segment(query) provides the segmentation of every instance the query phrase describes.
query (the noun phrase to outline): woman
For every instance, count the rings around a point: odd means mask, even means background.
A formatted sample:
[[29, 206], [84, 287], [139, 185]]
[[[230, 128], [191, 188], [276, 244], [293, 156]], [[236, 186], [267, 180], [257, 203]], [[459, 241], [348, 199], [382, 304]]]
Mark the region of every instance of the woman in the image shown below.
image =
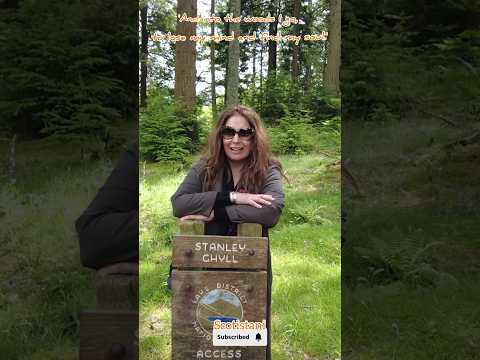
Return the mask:
[[105, 183], [100, 189], [88, 207], [76, 221], [75, 224], [79, 239], [81, 260], [84, 266], [95, 269], [103, 268], [100, 274], [105, 272], [105, 270], [130, 273], [138, 273], [138, 170], [138, 144], [134, 143], [124, 152]]
[[267, 229], [278, 222], [284, 203], [284, 196], [282, 188], [282, 168], [279, 162], [272, 157], [268, 144], [267, 136], [259, 116], [254, 110], [244, 106], [238, 106], [222, 112], [210, 136], [207, 153], [190, 171], [181, 185], [171, 199], [174, 215], [184, 220], [206, 220], [206, 235], [236, 235], [236, 223], [258, 223], [264, 226], [263, 234], [267, 236]]
[[[184, 220], [202, 220], [206, 222], [206, 235], [236, 235], [238, 223], [258, 223], [263, 225], [263, 236], [268, 236], [268, 228], [273, 226], [278, 222], [284, 203], [284, 194], [282, 188], [282, 178], [283, 174], [281, 164], [273, 158], [268, 145], [267, 135], [258, 114], [253, 110], [244, 106], [235, 106], [220, 115], [211, 133], [206, 154], [190, 171], [176, 192], [171, 198], [174, 215]], [[270, 314], [272, 271], [269, 251], [268, 268], [267, 314]], [[268, 342], [266, 359], [270, 359], [270, 319], [267, 315]]]

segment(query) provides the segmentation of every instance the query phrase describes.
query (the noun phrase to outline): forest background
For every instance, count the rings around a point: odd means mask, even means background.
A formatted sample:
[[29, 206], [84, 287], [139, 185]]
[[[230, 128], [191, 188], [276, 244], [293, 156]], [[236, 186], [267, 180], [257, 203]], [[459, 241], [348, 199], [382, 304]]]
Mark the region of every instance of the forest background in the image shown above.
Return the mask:
[[[478, 1], [344, 0], [342, 6], [341, 92], [342, 96], [342, 208], [346, 216], [342, 261], [342, 356], [353, 359], [396, 357], [403, 358], [475, 358], [478, 353], [478, 249], [479, 105], [480, 13]], [[31, 1], [0, 1], [0, 109], [1, 253], [2, 263], [0, 309], [2, 355], [14, 359], [76, 358], [79, 310], [94, 304], [91, 273], [81, 268], [73, 223], [107, 176], [121, 144], [136, 131], [138, 92], [138, 31], [143, 18], [137, 8], [108, 1], [84, 1], [74, 4], [59, 0]], [[300, 186], [292, 187], [288, 196], [306, 189], [314, 190], [298, 196], [310, 199], [313, 192], [330, 196], [332, 201], [314, 198], [309, 212], [302, 206], [290, 206], [283, 219], [298, 226], [314, 221], [313, 234], [330, 221], [332, 240], [315, 248], [325, 252], [320, 273], [332, 262], [334, 280], [338, 274], [338, 184], [338, 101], [326, 91], [329, 41], [299, 45], [308, 66], [302, 66], [298, 78], [303, 90], [290, 97], [291, 77], [285, 73], [288, 61], [282, 54], [287, 50], [293, 59], [294, 49], [278, 46], [274, 86], [281, 87], [272, 102], [266, 102], [268, 65], [268, 46], [257, 45], [255, 52], [256, 87], [250, 87], [258, 96], [250, 97], [269, 125], [273, 144], [291, 174], [297, 174]], [[183, 122], [171, 124], [182, 134], [198, 134], [197, 146], [178, 146], [174, 161], [159, 162], [163, 152], [147, 151], [149, 139], [144, 139], [145, 161], [143, 186], [171, 171], [176, 175], [163, 197], [174, 190], [192, 156], [199, 150], [211, 117], [206, 115], [212, 108], [207, 91], [199, 90], [195, 97], [197, 116], [171, 118]], [[339, 325], [324, 325], [332, 331], [332, 341], [319, 347], [298, 329], [299, 314], [309, 314], [311, 304], [302, 298], [295, 311], [276, 326], [278, 356], [337, 357], [339, 352]], [[154, 44], [150, 50], [153, 55], [157, 46], [168, 46], [154, 62], [145, 62], [153, 80], [144, 108], [144, 123], [148, 123], [148, 111], [170, 109], [174, 95], [174, 44]], [[311, 149], [300, 142], [288, 142], [279, 120], [298, 109], [315, 109], [305, 117], [321, 119], [314, 127], [322, 131]], [[158, 251], [151, 263], [157, 272], [151, 284], [163, 284], [165, 277], [154, 262], [168, 262], [168, 235], [176, 232], [173, 223], [154, 223], [145, 234]], [[174, 9], [173, 4], [155, 7], [152, 1], [146, 18], [154, 32], [156, 21], [170, 31], [176, 31], [172, 16], [153, 16], [166, 9]], [[315, 7], [321, 31], [328, 30], [326, 4], [302, 2], [300, 19]], [[159, 333], [143, 342], [147, 353], [169, 348]], [[248, 99], [248, 77], [254, 73], [251, 69], [239, 75], [239, 100]], [[166, 312], [158, 316], [145, 310], [147, 329], [159, 318], [159, 332], [166, 333]], [[215, 64], [225, 70], [226, 43], [219, 45]], [[218, 69], [218, 111], [225, 102], [221, 82], [224, 77]], [[150, 304], [167, 304], [168, 294], [159, 290]], [[290, 232], [287, 243], [293, 251], [298, 244], [297, 232]], [[320, 313], [339, 314], [339, 301], [331, 309]], [[293, 116], [286, 128], [296, 135]], [[305, 76], [312, 68], [314, 75], [310, 86]], [[341, 291], [335, 282], [327, 295]], [[293, 302], [298, 295], [286, 286], [292, 296], [287, 298]], [[208, 73], [200, 78], [208, 89]], [[208, 58], [209, 48], [197, 52]], [[306, 267], [303, 274], [311, 274], [313, 269]], [[310, 129], [309, 122], [298, 127]], [[53, 230], [51, 219], [58, 219]], [[304, 245], [303, 252], [313, 253]]]
[[342, 255], [342, 358], [350, 359], [477, 359], [479, 354], [480, 320], [478, 309], [480, 269], [478, 265], [479, 236], [480, 106], [480, 2], [467, 0], [453, 1], [444, 0], [432, 1], [391, 0], [385, 1], [347, 0], [342, 2], [342, 53], [341, 70], [342, 116], [342, 207], [345, 216]]
[[[340, 355], [340, 125], [339, 69], [340, 65], [340, 2], [333, 2], [334, 11], [326, 1], [210, 1], [145, 1], [141, 9], [140, 26], [142, 37], [140, 99], [140, 150], [142, 161], [140, 168], [140, 359], [169, 359], [171, 349], [171, 293], [166, 284], [170, 264], [172, 236], [178, 233], [177, 221], [172, 215], [170, 199], [191, 165], [201, 156], [208, 135], [217, 116], [223, 109], [236, 104], [250, 106], [258, 112], [267, 128], [273, 152], [283, 164], [289, 181], [285, 183], [286, 205], [278, 225], [270, 231], [273, 273], [272, 320], [272, 358], [277, 359], [337, 359]], [[230, 36], [233, 32], [233, 41], [188, 41], [191, 36]], [[189, 18], [200, 17], [208, 19], [212, 13], [221, 20], [217, 23], [180, 21], [184, 13]], [[271, 17], [273, 21], [266, 23], [246, 22], [249, 17]], [[167, 41], [169, 35], [186, 35], [186, 41]], [[283, 37], [281, 41], [261, 41], [266, 35]], [[257, 40], [240, 42], [238, 36], [254, 36]], [[227, 22], [228, 14], [242, 19], [239, 23]], [[288, 36], [301, 36], [299, 43], [285, 40]], [[287, 26], [284, 22], [287, 16], [299, 21]], [[307, 35], [319, 35], [319, 41], [309, 41]]]
[[0, 352], [3, 359], [78, 359], [79, 325], [79, 311], [95, 308], [94, 272], [81, 266], [78, 241], [74, 223], [103, 184], [123, 149], [138, 138], [138, 3], [134, 1], [7, 0], [0, 2], [0, 301]]

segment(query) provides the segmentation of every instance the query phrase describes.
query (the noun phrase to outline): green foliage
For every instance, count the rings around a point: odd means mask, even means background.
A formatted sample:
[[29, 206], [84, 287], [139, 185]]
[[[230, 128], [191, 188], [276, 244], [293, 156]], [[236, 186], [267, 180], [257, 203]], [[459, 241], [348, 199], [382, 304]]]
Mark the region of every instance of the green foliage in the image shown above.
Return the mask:
[[264, 82], [260, 88], [253, 85], [249, 87], [241, 93], [241, 102], [256, 109], [267, 124], [273, 126], [278, 125], [280, 119], [288, 113], [298, 112], [299, 113], [309, 113], [311, 122], [317, 124], [327, 118], [338, 115], [340, 111], [340, 104], [339, 99], [328, 95], [323, 89], [320, 83], [313, 83], [305, 89], [291, 82], [291, 75], [287, 72], [281, 72], [274, 78], [269, 78]]
[[163, 90], [151, 93], [148, 99], [148, 106], [140, 111], [140, 153], [143, 158], [147, 160], [172, 162], [179, 161], [184, 161], [193, 153], [198, 149], [200, 141], [199, 138], [200, 128], [197, 118], [197, 112], [188, 112], [180, 105], [173, 102], [169, 94]]
[[[468, 104], [480, 101], [478, 75], [480, 70], [479, 53], [480, 32], [477, 24], [459, 19], [478, 19], [480, 9], [477, 3], [471, 1], [455, 2], [444, 0], [427, 4], [404, 1], [377, 3], [365, 0], [353, 1], [345, 0], [344, 5], [344, 16], [342, 38], [342, 46], [345, 50], [342, 57], [342, 95], [345, 100], [343, 106], [344, 120], [366, 120], [378, 122], [391, 121], [403, 118], [409, 113], [418, 111], [439, 114], [461, 121], [475, 119]], [[451, 91], [454, 83], [455, 90]]]
[[292, 154], [299, 155], [310, 152], [314, 148], [317, 130], [310, 124], [308, 116], [306, 116], [299, 114], [287, 114], [279, 120], [278, 126], [269, 128], [270, 138], [273, 152], [279, 154]]
[[180, 161], [186, 158], [192, 151], [192, 143], [183, 124], [192, 125], [193, 120], [189, 119], [181, 121], [178, 115], [178, 110], [172, 102], [171, 98], [162, 90], [148, 98], [148, 104], [147, 108], [143, 109], [140, 114], [140, 131], [139, 140], [141, 157], [148, 160], [161, 161]]
[[418, 286], [439, 285], [446, 281], [457, 282], [453, 276], [447, 273], [436, 270], [431, 266], [431, 260], [430, 252], [443, 243], [434, 241], [427, 243], [418, 240], [422, 235], [414, 234], [406, 238], [397, 227], [387, 234], [391, 240], [386, 242], [381, 238], [373, 238], [369, 247], [358, 246], [353, 248], [356, 254], [369, 264], [369, 269], [368, 276], [357, 278], [357, 282], [365, 282], [369, 285], [380, 283], [389, 283], [393, 281], [401, 280], [414, 286]]
[[277, 125], [268, 127], [271, 144], [273, 152], [277, 154], [289, 154], [300, 155], [316, 151], [324, 147], [328, 144], [339, 149], [340, 143], [340, 126], [341, 122], [339, 116], [325, 119], [316, 125], [309, 112], [295, 112], [291, 113], [287, 112], [282, 118], [280, 118]]
[[68, 4], [61, 1], [48, 0], [42, 2], [22, 1], [14, 12], [3, 12], [0, 16], [0, 37], [6, 40], [1, 42], [0, 76], [3, 80], [0, 90], [0, 110], [2, 114], [2, 127], [7, 131], [35, 137], [47, 135], [53, 135], [69, 141], [77, 140], [83, 143], [96, 139], [107, 144], [112, 138], [111, 124], [132, 113], [137, 95], [132, 96], [132, 77], [127, 76], [137, 65], [133, 57], [124, 50], [135, 47], [137, 28], [126, 25], [131, 9], [127, 6], [115, 6], [115, 10], [104, 12], [109, 1], [100, 4], [91, 2]]

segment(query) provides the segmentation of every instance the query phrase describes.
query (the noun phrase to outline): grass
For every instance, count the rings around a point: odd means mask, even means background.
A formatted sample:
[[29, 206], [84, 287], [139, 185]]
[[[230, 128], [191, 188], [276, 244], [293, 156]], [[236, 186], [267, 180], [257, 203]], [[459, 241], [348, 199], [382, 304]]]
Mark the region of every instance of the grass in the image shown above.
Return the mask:
[[342, 252], [342, 329], [342, 345], [345, 359], [476, 359], [480, 351], [480, 313], [478, 309], [480, 294], [476, 285], [480, 279], [478, 263], [480, 223], [478, 213], [478, 179], [480, 175], [478, 152], [480, 148], [479, 144], [449, 145], [476, 132], [474, 124], [463, 124], [461, 128], [453, 129], [432, 120], [415, 119], [383, 124], [344, 124], [343, 133], [352, 135], [344, 141], [343, 155], [350, 160], [348, 166], [363, 192], [359, 197], [347, 183], [342, 189], [344, 208], [347, 212], [347, 239]]
[[[273, 272], [272, 309], [272, 355], [274, 360], [291, 359], [335, 359], [340, 357], [340, 218], [340, 189], [338, 168], [327, 166], [337, 160], [316, 154], [297, 156], [284, 156], [280, 159], [286, 171], [289, 182], [285, 183], [286, 205], [279, 224], [270, 232]], [[171, 253], [170, 238], [177, 232], [176, 221], [172, 216], [169, 198], [174, 192], [185, 175], [185, 170], [179, 171], [173, 166], [158, 163], [145, 166], [146, 176], [141, 177], [140, 190], [141, 217], [140, 222], [140, 310], [141, 328], [140, 359], [170, 359], [170, 335], [170, 308], [171, 294], [166, 285]]]
[[[81, 267], [78, 242], [73, 222], [86, 207], [111, 170], [112, 162], [105, 160], [81, 162], [79, 150], [73, 145], [46, 139], [17, 143], [17, 183], [11, 186], [6, 177], [1, 177], [0, 200], [0, 260], [2, 264], [0, 275], [0, 351], [2, 359], [77, 359], [78, 353], [79, 311], [94, 307], [95, 297], [92, 272]], [[7, 154], [6, 148], [0, 148], [1, 154]], [[0, 164], [5, 165], [7, 159], [1, 159]]]
[[[113, 161], [105, 160], [81, 162], [79, 149], [73, 144], [44, 139], [17, 143], [17, 183], [10, 186], [5, 172], [0, 173], [0, 260], [2, 264], [0, 275], [0, 351], [2, 358], [15, 360], [76, 359], [78, 354], [79, 311], [94, 307], [93, 273], [80, 265], [78, 242], [73, 223], [88, 204], [111, 171]], [[340, 194], [338, 169], [326, 166], [337, 159], [315, 154], [295, 157], [281, 157], [291, 184], [286, 184], [287, 204], [280, 223], [271, 233], [274, 278], [272, 311], [273, 319], [273, 359], [327, 359], [340, 357], [340, 297], [339, 218]], [[171, 215], [169, 199], [184, 176], [185, 170], [180, 171], [177, 164], [170, 165], [148, 164], [146, 168], [147, 176], [141, 180], [141, 275], [141, 359], [168, 359], [170, 355], [170, 294], [165, 284], [171, 257], [170, 238], [177, 232], [175, 219]], [[7, 154], [8, 144], [1, 143], [0, 154]], [[7, 158], [0, 158], [0, 166], [5, 169], [8, 165]]]

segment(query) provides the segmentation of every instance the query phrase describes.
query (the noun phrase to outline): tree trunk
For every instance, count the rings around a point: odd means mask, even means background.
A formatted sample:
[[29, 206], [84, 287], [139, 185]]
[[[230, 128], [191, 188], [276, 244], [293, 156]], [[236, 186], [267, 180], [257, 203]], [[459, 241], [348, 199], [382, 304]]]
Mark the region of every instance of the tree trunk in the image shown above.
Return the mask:
[[[211, 83], [211, 91], [212, 113], [214, 120], [217, 115], [216, 93], [216, 89], [215, 66], [215, 42], [211, 40], [210, 45], [210, 61]], [[215, 14], [215, 0], [211, 0], [211, 15]], [[211, 33], [210, 31], [211, 36], [215, 36], [215, 26], [213, 22], [211, 24]]]
[[[235, 38], [233, 41], [229, 42], [228, 57], [227, 83], [226, 94], [226, 107], [232, 106], [238, 104], [239, 71], [240, 51], [239, 42], [237, 38], [240, 32], [240, 23], [230, 23], [229, 25], [230, 31], [229, 36], [233, 31]], [[230, 0], [230, 12], [234, 18], [240, 16], [241, 0]]]
[[263, 89], [263, 67], [264, 47], [262, 43], [260, 43], [260, 86], [260, 111], [263, 107], [263, 98], [264, 94]]
[[148, 6], [148, 2], [145, 2], [144, 6], [140, 8], [141, 26], [141, 64], [140, 95], [140, 107], [146, 107], [147, 91], [147, 70], [148, 48], [148, 37], [147, 22]]
[[252, 58], [252, 84], [254, 87], [255, 89], [256, 85], [256, 66], [257, 48], [256, 43], [253, 43]]
[[[176, 35], [186, 35], [186, 41], [180, 41], [175, 44], [175, 80], [174, 95], [176, 100], [183, 103], [186, 108], [192, 110], [195, 105], [196, 99], [196, 42], [189, 40], [189, 37], [196, 34], [196, 23], [186, 22], [179, 22], [177, 17]], [[177, 14], [181, 16], [184, 12], [190, 17], [197, 17], [197, 4], [196, 0], [179, 0], [177, 4]]]
[[[299, 61], [300, 53], [300, 42], [297, 46], [294, 42], [293, 45], [293, 51], [292, 56], [291, 71], [292, 81], [294, 84], [298, 82], [298, 79], [300, 71], [300, 65]], [[293, 0], [293, 16], [298, 20], [300, 16], [301, 0]], [[294, 27], [294, 35], [298, 36], [300, 33], [300, 29], [297, 23]]]
[[[276, 73], [277, 65], [277, 42], [273, 41], [268, 41], [268, 76], [275, 77]], [[275, 16], [277, 21], [269, 23], [269, 36], [276, 36], [278, 29], [278, 10], [275, 2], [270, 2], [270, 16]]]
[[[305, 75], [303, 85], [304, 88], [307, 89], [309, 88], [311, 80], [313, 73], [311, 61], [311, 57], [310, 52], [307, 52], [306, 55], [307, 56], [304, 63], [305, 69]], [[312, 12], [313, 2], [312, 0], [308, 0], [308, 12], [306, 18], [306, 23], [305, 28], [307, 32], [310, 32], [312, 28], [313, 16]]]
[[330, 5], [329, 23], [328, 46], [327, 64], [325, 71], [324, 85], [327, 91], [338, 95], [340, 92], [339, 73], [340, 69], [341, 43], [341, 0], [331, 0]]

